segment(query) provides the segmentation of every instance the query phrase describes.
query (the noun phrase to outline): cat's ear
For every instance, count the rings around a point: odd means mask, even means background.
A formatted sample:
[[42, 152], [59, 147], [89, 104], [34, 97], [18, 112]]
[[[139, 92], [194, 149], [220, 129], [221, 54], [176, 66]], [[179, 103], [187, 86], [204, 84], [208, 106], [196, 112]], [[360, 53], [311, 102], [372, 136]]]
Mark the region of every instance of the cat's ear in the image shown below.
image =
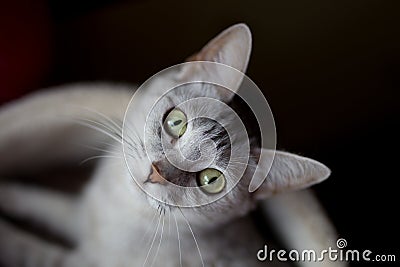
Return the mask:
[[232, 67], [244, 73], [246, 71], [250, 56], [251, 48], [251, 32], [246, 24], [241, 23], [232, 26], [225, 30], [209, 42], [197, 53], [188, 58], [187, 61], [210, 61], [224, 64]]
[[[271, 167], [269, 172], [267, 177], [259, 188], [253, 193], [257, 199], [262, 199], [281, 193], [303, 189], [320, 182], [328, 178], [330, 174], [330, 169], [321, 163], [312, 159], [281, 151], [275, 151], [275, 156], [273, 150], [263, 149], [263, 152], [266, 156], [264, 162], [259, 163], [262, 169]], [[263, 177], [253, 177], [253, 179], [258, 179]], [[271, 166], [271, 160], [273, 161]]]
[[181, 74], [184, 80], [199, 79], [203, 78], [207, 81], [214, 81], [223, 83], [224, 86], [235, 92], [239, 88], [243, 78], [243, 73], [246, 71], [250, 56], [251, 50], [251, 33], [247, 25], [243, 24], [236, 24], [225, 30], [216, 37], [210, 41], [197, 53], [188, 58], [187, 61], [207, 61], [220, 63], [231, 67], [239, 71], [233, 71], [226, 67], [205, 65], [200, 65], [192, 64], [184, 67]]

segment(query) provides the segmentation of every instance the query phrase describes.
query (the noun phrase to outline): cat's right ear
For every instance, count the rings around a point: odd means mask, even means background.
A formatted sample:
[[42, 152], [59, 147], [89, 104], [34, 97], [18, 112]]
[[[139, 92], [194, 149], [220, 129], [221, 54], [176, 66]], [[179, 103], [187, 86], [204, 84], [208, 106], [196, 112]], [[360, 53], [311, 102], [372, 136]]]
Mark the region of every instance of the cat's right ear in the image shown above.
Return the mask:
[[[209, 42], [197, 53], [188, 58], [187, 61], [207, 61], [219, 63], [229, 66], [229, 67], [225, 67], [218, 65], [191, 64], [183, 67], [180, 77], [183, 80], [187, 81], [204, 79], [204, 81], [215, 81], [230, 89], [231, 91], [236, 92], [240, 86], [243, 78], [243, 73], [246, 71], [250, 56], [251, 50], [251, 33], [247, 25], [241, 23], [231, 26]], [[234, 94], [226, 94], [228, 95], [222, 96], [223, 100], [229, 100]], [[239, 71], [234, 71], [229, 69], [231, 67]]]
[[[265, 158], [262, 162], [259, 162], [260, 168], [269, 171], [265, 180], [264, 177], [257, 177], [257, 172], [253, 178], [254, 180], [263, 181], [260, 187], [253, 193], [256, 199], [263, 199], [278, 194], [293, 191], [295, 191], [306, 188], [314, 184], [321, 182], [329, 177], [330, 171], [328, 167], [321, 163], [312, 159], [281, 151], [275, 151], [262, 148], [259, 152], [263, 151]], [[249, 187], [249, 191], [252, 192], [254, 188]]]

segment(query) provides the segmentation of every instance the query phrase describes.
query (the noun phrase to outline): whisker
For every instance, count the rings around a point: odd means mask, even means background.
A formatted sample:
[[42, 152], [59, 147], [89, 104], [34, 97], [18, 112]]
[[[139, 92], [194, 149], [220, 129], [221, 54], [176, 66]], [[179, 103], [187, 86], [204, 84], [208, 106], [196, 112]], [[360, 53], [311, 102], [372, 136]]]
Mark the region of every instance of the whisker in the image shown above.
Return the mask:
[[105, 149], [101, 148], [100, 148], [93, 146], [82, 144], [80, 146], [90, 149], [97, 151], [102, 152], [109, 154], [115, 154], [119, 155], [121, 153], [114, 151]]
[[120, 144], [121, 143], [110, 142], [99, 140], [97, 140], [96, 143], [101, 144], [108, 147], [112, 147], [116, 149], [120, 149], [122, 148]]
[[[129, 138], [131, 142], [128, 142], [128, 140], [122, 136], [122, 128], [118, 127], [117, 129], [111, 125], [98, 121], [83, 118], [81, 121], [84, 125], [101, 132], [112, 138], [122, 144], [124, 142], [133, 149], [135, 147], [131, 144], [135, 141], [130, 138]], [[136, 137], [138, 133], [133, 132]]]
[[181, 247], [180, 238], [178, 225], [175, 214], [174, 212], [173, 215], [175, 221], [177, 233], [178, 243], [179, 253], [180, 267], [182, 267], [182, 262]]
[[143, 265], [144, 266], [146, 265], [147, 261], [152, 249], [155, 239], [157, 235], [161, 219], [161, 217], [160, 215], [158, 222], [155, 233], [154, 234], [151, 244], [150, 248], [149, 249], [144, 262]]
[[[123, 135], [126, 136], [127, 136], [132, 143], [135, 143], [135, 140], [132, 138], [136, 138], [137, 140], [137, 141], [141, 142], [141, 139], [139, 135], [136, 130], [136, 129], [133, 128], [129, 126], [130, 125], [126, 123], [125, 125], [124, 123], [124, 126], [125, 132], [129, 132], [129, 135], [125, 134]], [[121, 132], [121, 136], [122, 134], [124, 132]], [[126, 139], [125, 139], [125, 140], [129, 141]]]
[[157, 248], [155, 256], [154, 255], [153, 260], [151, 266], [153, 266], [157, 258], [159, 252], [163, 237], [164, 225], [165, 220], [163, 216], [163, 221], [161, 231], [160, 242], [159, 240], [158, 248]]
[[154, 221], [155, 217], [156, 218], [157, 213], [154, 209], [154, 214], [149, 225], [146, 230], [141, 239], [139, 243], [142, 243], [143, 242], [145, 237], [149, 232], [152, 227], [153, 229], [153, 225], [152, 225]]
[[102, 113], [95, 110], [92, 110], [88, 108], [85, 108], [89, 111], [94, 113], [95, 114], [99, 115], [100, 117], [104, 119], [112, 125], [121, 132], [122, 132], [122, 128], [121, 125], [117, 124], [114, 120]]
[[88, 123], [93, 123], [98, 126], [101, 126], [115, 136], [116, 136], [122, 140], [121, 136], [122, 132], [122, 122], [118, 123], [114, 120], [102, 113], [88, 108], [83, 108], [86, 110], [92, 113], [90, 117], [93, 117], [93, 119], [87, 118], [80, 118], [81, 121]]
[[[104, 134], [120, 144], [126, 144], [129, 149], [134, 151], [139, 152], [137, 146], [144, 146], [139, 136], [135, 131], [131, 131], [129, 135], [122, 136], [121, 128], [116, 129], [115, 126], [111, 126], [107, 124], [102, 122], [84, 118], [78, 120], [78, 123], [84, 126], [88, 127]], [[126, 153], [134, 158], [136, 157], [126, 152]], [[131, 137], [135, 137], [136, 141]]]
[[106, 130], [111, 130], [106, 127], [106, 129], [101, 128], [100, 126], [103, 126], [104, 128], [104, 125], [98, 122], [90, 120], [85, 119], [81, 119], [80, 124], [90, 128], [98, 131], [102, 133], [116, 141], [122, 144], [122, 138], [118, 138], [118, 136], [115, 136], [115, 133], [111, 131], [112, 132], [110, 132]]
[[195, 237], [194, 233], [191, 227], [189, 222], [179, 206], [177, 206], [177, 207], [182, 215], [184, 219], [187, 224], [192, 235], [196, 245], [201, 261], [203, 267], [204, 267], [204, 263], [201, 253], [197, 240]]
[[100, 155], [96, 156], [93, 156], [86, 159], [80, 162], [79, 164], [82, 165], [86, 163], [91, 160], [102, 158], [117, 158], [121, 159], [123, 158], [119, 156], [107, 155]]
[[168, 218], [168, 236], [170, 236], [170, 230], [171, 226], [170, 228], [171, 220], [171, 209], [169, 209], [168, 215], [169, 213]]
[[110, 125], [105, 122], [100, 121], [102, 120], [98, 120], [87, 118], [82, 118], [79, 120], [85, 123], [88, 123], [93, 125], [100, 126], [104, 129], [109, 131], [109, 132], [114, 134], [116, 135], [120, 135], [121, 132], [117, 129], [116, 129], [111, 125]]
[[[132, 144], [139, 145], [142, 143], [140, 139], [136, 140], [132, 139], [131, 135], [133, 133], [136, 138], [138, 135], [135, 131], [131, 131], [131, 127], [128, 123], [124, 123], [121, 119], [110, 118], [110, 117], [98, 111], [91, 109], [87, 107], [78, 106], [78, 108], [82, 109], [86, 115], [86, 117], [73, 118], [74, 122], [93, 129], [98, 131], [104, 134], [120, 143], [124, 140], [130, 147], [135, 148]], [[122, 137], [123, 130], [127, 130], [130, 134]]]

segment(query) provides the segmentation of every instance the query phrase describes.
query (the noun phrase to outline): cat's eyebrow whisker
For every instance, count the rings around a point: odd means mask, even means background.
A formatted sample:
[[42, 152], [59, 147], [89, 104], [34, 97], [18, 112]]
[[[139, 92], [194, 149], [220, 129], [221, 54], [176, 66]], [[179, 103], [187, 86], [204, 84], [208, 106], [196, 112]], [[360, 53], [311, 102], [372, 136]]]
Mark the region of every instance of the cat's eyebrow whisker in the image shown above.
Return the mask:
[[117, 143], [113, 142], [109, 142], [101, 140], [96, 140], [95, 143], [98, 144], [103, 145], [103, 147], [111, 147], [117, 150], [118, 148], [118, 150], [122, 150], [122, 147], [120, 143], [119, 142]]
[[107, 130], [111, 130], [106, 127], [106, 129], [100, 127], [105, 127], [104, 125], [99, 122], [94, 121], [86, 119], [82, 119], [77, 123], [80, 123], [82, 125], [98, 131], [106, 135], [116, 141], [122, 144], [122, 138], [116, 138], [120, 136], [116, 136], [115, 134], [117, 133], [107, 131]]
[[[116, 122], [112, 122], [117, 126], [110, 125], [106, 123], [99, 121], [89, 119], [85, 118], [78, 119], [78, 123], [85, 126], [100, 132], [111, 138], [121, 144], [126, 144], [130, 150], [134, 150], [138, 151], [137, 147], [135, 147], [135, 145], [142, 146], [142, 142], [136, 131], [129, 131], [129, 133], [131, 134], [122, 136], [122, 128], [118, 126], [118, 128]], [[134, 136], [136, 140], [135, 140], [131, 137]], [[132, 154], [131, 157], [135, 158]]]
[[194, 233], [191, 227], [189, 222], [179, 206], [177, 206], [177, 207], [185, 221], [188, 226], [189, 229], [192, 235], [198, 251], [202, 265], [203, 267], [205, 266], [204, 263], [199, 246], [196, 238], [195, 237]]
[[93, 156], [86, 159], [80, 162], [80, 165], [87, 163], [87, 162], [95, 159], [104, 158], [117, 158], [122, 159], [122, 157], [110, 155], [99, 155], [97, 156]]
[[161, 220], [161, 216], [159, 216], [159, 219], [157, 225], [156, 230], [152, 239], [152, 241], [149, 249], [144, 262], [143, 265], [144, 266], [146, 265], [148, 258], [151, 252], [152, 248], [154, 244], [155, 239], [157, 235]]
[[90, 149], [97, 151], [102, 152], [113, 155], [119, 155], [121, 154], [115, 151], [105, 149], [93, 146], [82, 144], [80, 144], [80, 146]]
[[[89, 145], [85, 143], [79, 142], [71, 142], [71, 145], [79, 146], [88, 148], [93, 149], [108, 147], [121, 148], [120, 142], [116, 143], [117, 142], [108, 142], [104, 140], [94, 140], [92, 143], [93, 145]], [[99, 147], [95, 146], [95, 145], [99, 145]]]
[[[116, 127], [112, 125], [108, 124], [104, 122], [83, 118], [79, 120], [84, 123], [82, 124], [100, 132], [101, 132], [112, 138], [118, 142], [122, 144], [124, 142], [130, 146], [131, 147], [133, 147], [132, 144], [135, 141], [130, 138], [129, 139], [131, 140], [128, 140], [122, 136], [122, 128], [119, 126]], [[113, 124], [117, 125], [116, 123]]]
[[[127, 144], [130, 149], [136, 150], [137, 153], [139, 153], [139, 146], [143, 151], [144, 149], [144, 144], [136, 129], [132, 128], [129, 127], [129, 124], [125, 123], [127, 124], [124, 124], [125, 132], [127, 133], [123, 134], [123, 141]], [[122, 135], [121, 133], [121, 137], [122, 139]]]
[[107, 130], [111, 133], [116, 134], [116, 135], [122, 133], [120, 129], [116, 128], [112, 125], [108, 124], [109, 123], [102, 121], [100, 118], [100, 120], [88, 118], [81, 118], [77, 121], [79, 122], [80, 121], [88, 123], [91, 123], [98, 126], [102, 126], [103, 128]]
[[106, 146], [112, 146], [120, 148], [121, 147], [118, 142], [118, 144], [117, 144], [114, 142], [109, 142], [101, 140], [97, 140], [99, 141], [96, 141], [96, 143], [105, 145]]
[[122, 129], [121, 125], [122, 123], [119, 124], [115, 122], [115, 119], [112, 119], [106, 115], [100, 112], [93, 109], [87, 108], [88, 107], [84, 107], [82, 108], [89, 112], [93, 114], [91, 115], [96, 115], [100, 117], [102, 119], [104, 119], [107, 124], [104, 123], [104, 125], [107, 125], [112, 128], [117, 132], [121, 132], [122, 134]]
[[[102, 147], [98, 147], [90, 145], [78, 143], [74, 143], [74, 145], [80, 146], [86, 148], [96, 151], [106, 153], [107, 156], [114, 156], [117, 158], [123, 158], [122, 150], [121, 146], [114, 142], [108, 143], [110, 142], [100, 141], [96, 141], [96, 142], [112, 148], [108, 149]], [[124, 153], [127, 158], [137, 158], [133, 154], [126, 150], [125, 149]], [[87, 159], [85, 160], [89, 160], [91, 159]], [[80, 163], [84, 163], [84, 161]]]

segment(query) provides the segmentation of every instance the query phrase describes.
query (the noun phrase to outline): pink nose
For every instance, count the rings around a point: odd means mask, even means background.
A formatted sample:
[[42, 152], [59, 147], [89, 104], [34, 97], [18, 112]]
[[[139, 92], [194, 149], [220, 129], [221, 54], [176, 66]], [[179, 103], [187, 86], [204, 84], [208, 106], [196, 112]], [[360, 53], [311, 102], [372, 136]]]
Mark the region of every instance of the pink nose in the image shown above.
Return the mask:
[[168, 182], [167, 181], [164, 177], [161, 176], [157, 167], [153, 164], [150, 166], [152, 167], [152, 171], [148, 178], [149, 178], [150, 182], [154, 183], [158, 183], [164, 185]]

